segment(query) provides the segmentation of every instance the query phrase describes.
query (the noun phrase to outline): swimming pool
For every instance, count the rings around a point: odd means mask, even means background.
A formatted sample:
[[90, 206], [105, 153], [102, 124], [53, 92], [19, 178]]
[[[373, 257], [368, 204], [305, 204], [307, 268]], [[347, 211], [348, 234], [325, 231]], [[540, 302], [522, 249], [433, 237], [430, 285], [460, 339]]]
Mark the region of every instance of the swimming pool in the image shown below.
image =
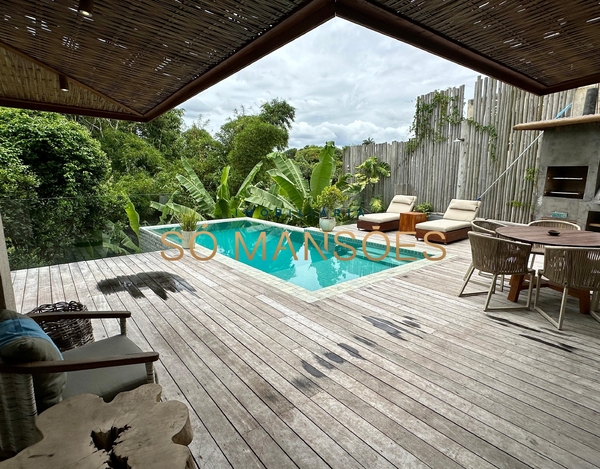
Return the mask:
[[[333, 235], [314, 230], [305, 230], [247, 219], [236, 219], [227, 221], [212, 222], [197, 230], [196, 244], [204, 247], [210, 250], [214, 250], [216, 239], [216, 252], [309, 291], [315, 291], [355, 279], [405, 265], [416, 260], [424, 259], [423, 253], [405, 249], [400, 249], [397, 256], [396, 249], [392, 246], [386, 255], [386, 245], [369, 242], [365, 243], [341, 235], [336, 242]], [[178, 225], [149, 227], [145, 229], [158, 236], [170, 231], [181, 231]], [[181, 245], [181, 238], [174, 234], [168, 234], [167, 239], [174, 244]], [[206, 232], [210, 233], [215, 237], [208, 236]]]

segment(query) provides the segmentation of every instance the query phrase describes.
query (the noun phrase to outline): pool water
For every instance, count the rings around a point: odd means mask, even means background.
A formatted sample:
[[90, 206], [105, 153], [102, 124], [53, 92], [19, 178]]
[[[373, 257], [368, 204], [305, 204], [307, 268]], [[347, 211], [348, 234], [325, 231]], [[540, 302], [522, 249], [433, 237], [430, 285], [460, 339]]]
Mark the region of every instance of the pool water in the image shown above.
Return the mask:
[[[411, 260], [397, 260], [395, 247], [391, 247], [388, 254], [384, 257], [386, 246], [368, 242], [365, 251], [362, 241], [340, 236], [338, 243], [334, 243], [334, 234], [327, 234], [327, 248], [325, 248], [325, 233], [311, 230], [301, 231], [245, 219], [207, 224], [205, 228], [198, 228], [198, 232], [210, 232], [217, 240], [217, 252], [231, 258], [310, 291], [314, 291], [327, 287], [410, 263]], [[214, 250], [214, 242], [210, 235], [196, 235], [196, 244]], [[399, 253], [399, 258], [409, 258], [424, 259], [423, 253], [402, 248]], [[180, 231], [180, 227], [153, 227], [148, 229], [159, 236], [168, 231]], [[171, 234], [166, 237], [175, 244], [182, 244], [178, 236]]]

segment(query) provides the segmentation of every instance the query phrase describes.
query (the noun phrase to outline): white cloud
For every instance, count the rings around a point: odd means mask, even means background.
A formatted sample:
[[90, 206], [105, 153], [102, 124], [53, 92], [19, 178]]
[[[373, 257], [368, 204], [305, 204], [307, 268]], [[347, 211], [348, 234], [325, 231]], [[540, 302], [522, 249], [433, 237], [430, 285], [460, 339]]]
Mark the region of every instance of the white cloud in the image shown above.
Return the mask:
[[300, 148], [309, 144], [321, 145], [328, 140], [334, 140], [338, 146], [360, 143], [369, 136], [378, 142], [406, 139], [413, 118], [415, 101], [418, 96], [438, 89], [466, 85], [466, 98], [471, 98], [477, 73], [390, 38], [340, 19], [334, 19], [287, 45], [184, 103], [187, 124], [200, 117], [211, 120], [207, 128], [213, 134], [236, 109], [244, 108], [258, 111], [261, 104], [277, 97], [287, 100], [296, 110], [296, 119], [290, 134], [290, 147]]

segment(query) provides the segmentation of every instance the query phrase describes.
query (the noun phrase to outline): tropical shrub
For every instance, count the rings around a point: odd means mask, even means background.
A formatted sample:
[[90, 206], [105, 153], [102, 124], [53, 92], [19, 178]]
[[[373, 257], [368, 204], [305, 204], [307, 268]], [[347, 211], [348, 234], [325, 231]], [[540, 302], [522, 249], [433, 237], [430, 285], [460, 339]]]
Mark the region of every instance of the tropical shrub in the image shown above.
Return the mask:
[[[80, 240], [99, 239], [108, 219], [117, 222], [125, 218], [124, 211], [114, 211], [113, 206], [123, 205], [123, 200], [111, 190], [108, 181], [110, 170], [109, 161], [98, 142], [91, 137], [88, 130], [77, 123], [57, 114], [9, 109], [0, 109], [0, 147], [5, 149], [1, 157], [10, 162], [10, 173], [0, 174], [4, 181], [0, 188], [0, 195], [10, 196], [0, 201], [0, 210], [4, 216], [5, 236], [10, 239], [11, 268], [19, 268], [52, 263], [63, 259], [68, 250]], [[14, 188], [22, 199], [15, 198]]]
[[261, 168], [262, 163], [258, 163], [249, 173], [234, 196], [231, 195], [228, 181], [230, 168], [226, 166], [223, 170], [221, 177], [221, 182], [217, 189], [216, 201], [208, 192], [189, 163], [185, 159], [182, 163], [186, 175], [178, 174], [176, 179], [194, 202], [194, 209], [173, 201], [175, 193], [166, 204], [151, 201], [151, 207], [161, 211], [161, 222], [165, 222], [174, 216], [179, 218], [184, 214], [195, 213], [202, 221], [205, 217], [214, 218], [227, 218], [243, 216], [244, 212], [242, 206], [249, 192], [249, 188], [255, 176]]
[[346, 200], [348, 196], [342, 193], [342, 192], [337, 186], [326, 186], [317, 196], [313, 207], [320, 211], [319, 212], [321, 217], [333, 217], [335, 209], [340, 207], [342, 203]]
[[269, 191], [254, 186], [249, 189], [250, 195], [245, 201], [265, 208], [271, 213], [280, 213], [286, 221], [302, 225], [315, 226], [318, 220], [318, 214], [313, 209], [314, 203], [325, 187], [330, 186], [335, 172], [335, 147], [333, 142], [328, 142], [319, 153], [319, 162], [313, 169], [309, 184], [304, 177], [300, 169], [294, 161], [287, 158], [284, 154], [276, 152], [270, 155], [276, 168], [267, 172], [275, 183]]

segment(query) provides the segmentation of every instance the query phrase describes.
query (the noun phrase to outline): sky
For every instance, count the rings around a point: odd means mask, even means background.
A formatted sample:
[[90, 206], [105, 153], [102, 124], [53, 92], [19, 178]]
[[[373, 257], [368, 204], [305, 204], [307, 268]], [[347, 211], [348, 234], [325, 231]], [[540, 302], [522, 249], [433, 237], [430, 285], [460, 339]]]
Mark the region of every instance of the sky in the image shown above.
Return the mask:
[[188, 126], [199, 119], [209, 122], [205, 127], [213, 136], [226, 120], [243, 107], [248, 114], [259, 113], [261, 104], [276, 98], [284, 99], [296, 109], [295, 121], [290, 131], [289, 148], [301, 148], [307, 145], [321, 145], [333, 139], [338, 147], [360, 143], [370, 137], [378, 143], [407, 140], [414, 113], [415, 100], [419, 96], [434, 91], [466, 84], [465, 99], [472, 98], [474, 85], [478, 73], [396, 40], [341, 19], [335, 18], [265, 57], [187, 101], [180, 106], [186, 110], [185, 121]]

